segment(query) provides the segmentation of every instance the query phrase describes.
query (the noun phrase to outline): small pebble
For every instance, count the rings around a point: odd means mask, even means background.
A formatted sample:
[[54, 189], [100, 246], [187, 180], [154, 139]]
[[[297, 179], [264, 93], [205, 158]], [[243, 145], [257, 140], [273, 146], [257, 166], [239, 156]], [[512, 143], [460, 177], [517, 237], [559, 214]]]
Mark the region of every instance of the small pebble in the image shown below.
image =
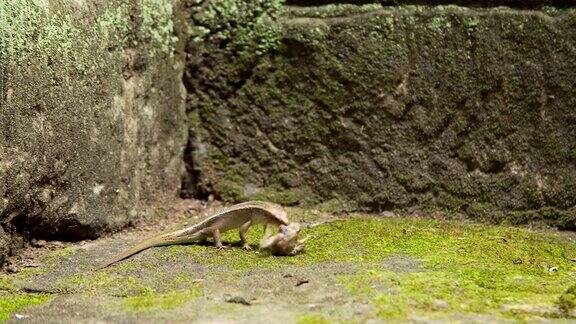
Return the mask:
[[381, 211], [381, 216], [387, 218], [392, 218], [396, 217], [396, 214], [394, 212], [388, 211], [383, 211], [382, 213]]
[[252, 304], [242, 296], [226, 296], [225, 299], [225, 301], [229, 303], [233, 303], [240, 304], [248, 306]]
[[434, 301], [434, 305], [436, 308], [437, 309], [445, 309], [449, 308], [449, 303], [444, 300], [439, 299], [435, 299]]
[[47, 243], [46, 241], [41, 239], [42, 240], [32, 240], [32, 242], [31, 242], [34, 247], [44, 247], [48, 244]]
[[302, 285], [305, 284], [309, 283], [309, 280], [305, 279], [298, 279], [295, 285], [296, 287], [297, 285], [297, 287]]

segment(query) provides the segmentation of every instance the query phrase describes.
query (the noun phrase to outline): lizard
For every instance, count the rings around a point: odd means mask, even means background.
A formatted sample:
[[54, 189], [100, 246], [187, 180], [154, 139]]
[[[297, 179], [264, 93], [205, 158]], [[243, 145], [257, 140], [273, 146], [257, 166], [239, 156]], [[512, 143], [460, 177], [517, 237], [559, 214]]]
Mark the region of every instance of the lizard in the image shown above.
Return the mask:
[[243, 248], [250, 249], [250, 246], [246, 242], [246, 234], [250, 226], [260, 224], [266, 226], [266, 231], [270, 231], [271, 226], [279, 226], [288, 224], [288, 219], [285, 211], [282, 206], [273, 203], [261, 201], [249, 201], [224, 208], [201, 222], [180, 230], [158, 235], [147, 239], [135, 245], [98, 266], [96, 270], [102, 269], [151, 247], [179, 244], [184, 244], [212, 237], [214, 241], [215, 246], [220, 249], [224, 248], [221, 241], [221, 233], [234, 229], [239, 229], [240, 239]]

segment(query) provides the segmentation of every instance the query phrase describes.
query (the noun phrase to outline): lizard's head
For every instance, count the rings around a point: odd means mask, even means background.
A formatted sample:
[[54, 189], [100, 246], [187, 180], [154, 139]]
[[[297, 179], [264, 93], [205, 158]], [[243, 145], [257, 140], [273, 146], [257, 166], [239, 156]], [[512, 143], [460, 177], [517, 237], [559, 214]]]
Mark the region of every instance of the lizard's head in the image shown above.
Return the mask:
[[305, 250], [304, 242], [307, 240], [298, 240], [298, 238], [301, 228], [299, 223], [291, 223], [287, 225], [281, 225], [279, 229], [279, 233], [269, 238], [265, 239], [261, 242], [261, 248], [265, 249], [269, 249], [273, 255], [295, 255]]

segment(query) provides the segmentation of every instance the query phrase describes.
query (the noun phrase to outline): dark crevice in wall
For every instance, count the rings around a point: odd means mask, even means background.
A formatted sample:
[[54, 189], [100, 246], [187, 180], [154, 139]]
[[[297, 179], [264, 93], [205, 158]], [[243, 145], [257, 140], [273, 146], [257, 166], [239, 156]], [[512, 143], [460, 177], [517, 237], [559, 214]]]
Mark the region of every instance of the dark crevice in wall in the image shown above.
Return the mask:
[[189, 137], [184, 154], [184, 161], [186, 172], [182, 177], [182, 181], [180, 193], [180, 197], [184, 199], [192, 199], [208, 200], [210, 196], [214, 196], [214, 190], [210, 187], [202, 186], [201, 181], [202, 175], [200, 169], [196, 166], [197, 162], [194, 156], [194, 152], [198, 149], [196, 144], [196, 135], [189, 131]]
[[355, 5], [378, 4], [385, 6], [412, 5], [427, 5], [431, 6], [440, 5], [455, 5], [469, 7], [480, 8], [487, 7], [485, 8], [503, 6], [520, 9], [537, 9], [547, 6], [551, 6], [561, 8], [576, 7], [576, 1], [568, 0], [480, 0], [379, 0], [292, 0], [287, 0], [285, 4], [293, 6], [318, 6], [334, 4], [351, 4]]

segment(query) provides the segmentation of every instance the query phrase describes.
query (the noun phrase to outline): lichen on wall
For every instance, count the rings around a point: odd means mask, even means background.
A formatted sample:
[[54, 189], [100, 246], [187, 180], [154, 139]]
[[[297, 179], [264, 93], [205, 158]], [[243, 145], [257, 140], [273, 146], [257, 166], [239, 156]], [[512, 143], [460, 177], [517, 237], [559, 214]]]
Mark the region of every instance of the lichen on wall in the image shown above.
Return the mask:
[[[185, 127], [181, 75], [182, 71], [178, 0], [158, 0], [152, 1], [130, 0], [85, 1], [0, 0], [0, 21], [2, 41], [0, 68], [3, 73], [0, 118], [0, 183], [4, 184], [1, 189], [0, 221], [9, 237], [24, 237], [20, 242], [36, 237], [75, 239], [98, 236], [107, 231], [118, 229], [139, 218], [143, 201], [160, 191], [175, 195], [179, 186], [179, 174]], [[13, 239], [9, 250], [17, 250], [20, 243]]]
[[173, 0], [139, 0], [138, 5], [141, 15], [141, 24], [137, 33], [140, 37], [141, 41], [149, 44], [152, 55], [161, 55], [164, 53], [172, 54], [175, 49], [175, 45], [178, 41], [178, 37], [175, 33], [174, 18], [174, 9], [175, 5]]
[[[2, 0], [2, 32], [5, 40], [2, 50], [6, 59], [16, 63], [32, 60], [37, 64], [61, 63], [86, 74], [96, 72], [105, 62], [102, 56], [94, 55], [112, 49], [118, 49], [146, 43], [149, 55], [173, 54], [178, 37], [174, 34], [173, 9], [177, 2], [170, 0], [138, 1], [122, 0], [110, 1], [102, 6], [87, 2], [76, 2], [71, 5], [64, 1], [30, 0]], [[94, 15], [81, 20], [74, 16], [76, 10], [85, 11], [84, 15]], [[131, 17], [133, 11], [138, 13], [135, 17]]]

